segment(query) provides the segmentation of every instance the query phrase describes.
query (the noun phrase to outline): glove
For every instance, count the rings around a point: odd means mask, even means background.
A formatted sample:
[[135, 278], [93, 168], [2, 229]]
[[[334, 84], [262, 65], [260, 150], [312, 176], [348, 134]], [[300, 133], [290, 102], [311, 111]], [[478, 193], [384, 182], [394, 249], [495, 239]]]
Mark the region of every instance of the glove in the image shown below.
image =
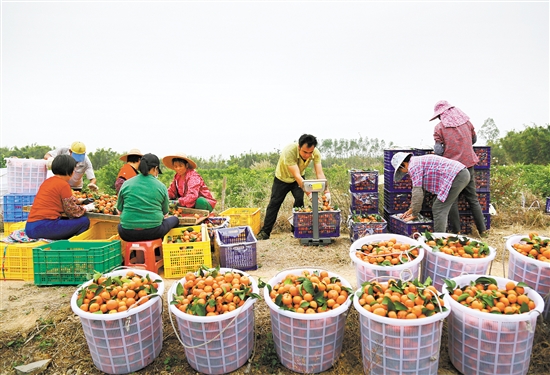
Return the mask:
[[83, 206], [86, 210], [88, 212], [90, 212], [94, 210], [95, 209], [95, 205], [94, 203], [91, 203], [87, 204]]
[[90, 190], [95, 191], [99, 190], [98, 189], [98, 186], [97, 185], [93, 183], [89, 183], [87, 186]]
[[47, 163], [46, 165], [48, 170], [51, 170], [54, 157], [51, 157], [51, 155], [47, 160], [46, 159]]
[[331, 196], [329, 192], [326, 192], [324, 195], [326, 199], [327, 203], [329, 203], [330, 205], [331, 201]]

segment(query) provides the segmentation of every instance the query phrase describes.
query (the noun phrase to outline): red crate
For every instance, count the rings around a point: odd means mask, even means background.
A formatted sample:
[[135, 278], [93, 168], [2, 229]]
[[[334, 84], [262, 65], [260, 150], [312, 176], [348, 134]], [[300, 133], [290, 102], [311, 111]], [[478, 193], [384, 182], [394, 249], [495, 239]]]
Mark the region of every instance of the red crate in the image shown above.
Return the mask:
[[349, 170], [350, 178], [350, 191], [355, 192], [378, 192], [378, 171], [360, 170], [353, 169]]

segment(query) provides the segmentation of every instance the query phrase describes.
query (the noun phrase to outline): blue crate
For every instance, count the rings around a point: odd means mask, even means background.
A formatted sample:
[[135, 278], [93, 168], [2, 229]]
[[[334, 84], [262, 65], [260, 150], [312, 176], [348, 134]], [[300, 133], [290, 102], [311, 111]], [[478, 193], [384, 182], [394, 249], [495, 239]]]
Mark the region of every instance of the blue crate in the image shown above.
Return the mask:
[[550, 197], [547, 197], [546, 200], [546, 208], [545, 213], [550, 214]]
[[490, 168], [491, 156], [491, 148], [488, 146], [474, 146], [474, 151], [478, 157], [479, 159], [478, 163], [476, 164], [475, 168], [480, 169], [488, 169]]
[[350, 208], [351, 212], [359, 214], [368, 213], [378, 213], [379, 208], [379, 201], [378, 192], [350, 192], [350, 196], [351, 200]]
[[350, 191], [355, 192], [378, 192], [378, 171], [374, 170], [374, 171], [351, 169], [353, 170], [349, 170], [350, 178]]
[[[472, 229], [475, 227], [475, 223], [471, 214], [467, 213], [468, 214], [462, 214], [461, 212], [460, 216], [461, 230], [461, 234], [470, 234], [472, 233]], [[486, 229], [490, 229], [491, 219], [491, 215], [485, 212], [484, 217], [485, 221]]]
[[477, 167], [474, 167], [474, 177], [475, 179], [476, 191], [481, 192], [489, 192], [490, 190], [490, 169], [481, 169]]
[[422, 233], [428, 231], [433, 232], [433, 221], [417, 222], [406, 222], [397, 217], [395, 214], [389, 216], [389, 229], [391, 233], [393, 233], [408, 236], [412, 236], [415, 232]]
[[248, 270], [257, 270], [257, 241], [250, 226], [236, 226], [238, 227], [222, 228], [215, 230], [215, 237], [216, 241], [215, 245], [216, 251], [219, 251], [220, 263], [221, 267], [238, 269], [243, 271]]
[[412, 182], [408, 174], [404, 176], [404, 178], [399, 181], [394, 181], [393, 177], [394, 173], [393, 168], [389, 170], [385, 168], [384, 173], [384, 190], [387, 190], [391, 192], [410, 192], [412, 189]]
[[23, 211], [23, 207], [26, 206], [32, 205], [36, 196], [35, 194], [8, 194], [3, 196], [3, 221], [8, 222], [13, 222], [26, 221], [29, 213]]
[[[490, 192], [477, 192], [478, 200], [480, 204], [483, 213], [489, 213], [490, 199]], [[462, 194], [460, 194], [458, 200], [458, 207], [460, 213], [471, 213], [470, 207], [468, 203]]]

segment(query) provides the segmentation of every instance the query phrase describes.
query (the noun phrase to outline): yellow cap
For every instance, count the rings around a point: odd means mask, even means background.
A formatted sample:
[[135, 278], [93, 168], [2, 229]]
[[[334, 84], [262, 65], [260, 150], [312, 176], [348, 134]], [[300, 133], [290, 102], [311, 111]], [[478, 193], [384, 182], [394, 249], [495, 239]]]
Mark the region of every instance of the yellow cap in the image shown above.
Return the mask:
[[86, 152], [86, 147], [83, 142], [78, 141], [74, 141], [76, 142], [73, 142], [70, 148], [70, 150], [74, 153], [81, 154], [85, 154]]

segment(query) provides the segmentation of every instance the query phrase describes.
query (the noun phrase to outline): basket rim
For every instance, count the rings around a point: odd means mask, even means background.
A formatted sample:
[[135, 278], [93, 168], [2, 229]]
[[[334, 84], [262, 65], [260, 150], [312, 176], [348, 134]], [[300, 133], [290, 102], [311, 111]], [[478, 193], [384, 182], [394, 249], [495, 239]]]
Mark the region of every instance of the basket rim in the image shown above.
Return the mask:
[[[522, 238], [530, 237], [527, 235], [517, 235], [509, 237], [506, 242], [505, 246], [511, 256], [517, 257], [517, 259], [520, 259], [526, 262], [537, 266], [541, 268], [550, 268], [550, 262], [544, 262], [537, 259], [530, 258], [520, 253], [513, 248], [512, 245], [520, 242]], [[542, 239], [550, 239], [550, 237], [541, 236]]]
[[[494, 260], [496, 256], [496, 249], [488, 245], [490, 252], [489, 256], [482, 258], [466, 258], [450, 255], [440, 252], [434, 252], [432, 247], [425, 243], [425, 238], [422, 234], [419, 238], [419, 241], [426, 251], [426, 258], [430, 254], [454, 262], [466, 264], [473, 264], [480, 263], [489, 262]], [[479, 242], [483, 242], [474, 238], [463, 235], [458, 235], [450, 233], [445, 233], [438, 232], [434, 233], [430, 233], [434, 236], [440, 238], [451, 236], [458, 236], [462, 237]]]
[[[379, 233], [360, 238], [351, 244], [349, 252], [349, 255], [351, 259], [356, 266], [364, 266], [369, 269], [381, 271], [391, 271], [409, 268], [418, 264], [425, 258], [425, 250], [421, 243], [418, 241], [406, 236], [392, 233]], [[357, 248], [363, 245], [382, 240], [387, 240], [391, 238], [395, 238], [411, 245], [418, 246], [419, 252], [418, 257], [411, 261], [403, 264], [391, 266], [380, 266], [371, 264], [360, 259], [356, 256]]]

